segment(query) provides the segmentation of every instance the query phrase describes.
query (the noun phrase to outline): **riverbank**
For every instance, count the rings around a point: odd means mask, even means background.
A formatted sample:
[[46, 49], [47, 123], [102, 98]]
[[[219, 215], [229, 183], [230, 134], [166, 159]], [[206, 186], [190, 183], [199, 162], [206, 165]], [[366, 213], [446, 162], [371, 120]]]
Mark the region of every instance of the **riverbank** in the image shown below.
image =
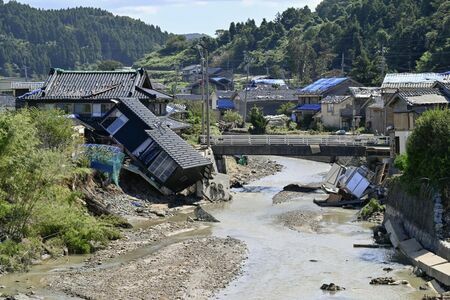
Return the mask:
[[[62, 295], [96, 299], [117, 298], [140, 298], [161, 299], [184, 298], [207, 299], [226, 286], [239, 275], [247, 255], [247, 249], [244, 243], [236, 239], [225, 237], [210, 237], [210, 223], [196, 222], [194, 212], [196, 205], [208, 203], [203, 200], [195, 204], [195, 199], [181, 196], [169, 199], [158, 197], [146, 190], [136, 190], [128, 181], [121, 181], [122, 189], [112, 186], [104, 187], [93, 182], [85, 186], [85, 192], [97, 207], [119, 216], [128, 222], [133, 228], [120, 228], [122, 238], [111, 242], [105, 247], [88, 256], [77, 264], [57, 264], [42, 275], [31, 272], [27, 275], [10, 274], [0, 279], [0, 286], [4, 286], [0, 293], [0, 299], [4, 299], [1, 295], [19, 295], [18, 299], [44, 296], [49, 299], [59, 299]], [[273, 174], [282, 169], [280, 165], [271, 160], [252, 157], [248, 165], [235, 167], [231, 175], [247, 182]], [[52, 259], [42, 262], [45, 266]], [[57, 275], [51, 275], [56, 268]]]

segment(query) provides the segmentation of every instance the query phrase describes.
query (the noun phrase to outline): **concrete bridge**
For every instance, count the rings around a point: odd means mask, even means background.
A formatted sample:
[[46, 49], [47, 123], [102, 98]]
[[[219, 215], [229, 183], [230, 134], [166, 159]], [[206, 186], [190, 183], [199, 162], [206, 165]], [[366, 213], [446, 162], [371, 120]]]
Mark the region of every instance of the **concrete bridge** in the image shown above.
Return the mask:
[[[340, 156], [366, 156], [368, 151], [377, 155], [389, 155], [389, 137], [364, 136], [334, 135], [233, 135], [224, 135], [222, 136], [211, 136], [210, 140], [212, 149], [216, 155], [266, 155], [289, 156], [325, 156], [329, 157]], [[201, 140], [202, 144], [206, 144], [206, 136], [201, 136]]]

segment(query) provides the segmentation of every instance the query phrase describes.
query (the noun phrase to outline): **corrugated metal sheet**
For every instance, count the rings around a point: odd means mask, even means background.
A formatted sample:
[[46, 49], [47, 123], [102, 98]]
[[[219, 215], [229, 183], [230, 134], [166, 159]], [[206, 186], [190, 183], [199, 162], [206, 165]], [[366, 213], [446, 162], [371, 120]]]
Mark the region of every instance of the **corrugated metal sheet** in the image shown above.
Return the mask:
[[350, 93], [356, 98], [363, 98], [376, 97], [381, 96], [381, 88], [377, 87], [349, 87]]
[[333, 77], [331, 78], [324, 78], [320, 79], [309, 85], [299, 90], [298, 92], [301, 93], [305, 94], [310, 93], [320, 93], [326, 91], [331, 88], [343, 82], [349, 78], [345, 77]]
[[429, 88], [433, 86], [436, 81], [440, 81], [445, 80], [446, 75], [443, 73], [390, 73], [385, 76], [382, 84], [382, 88]]

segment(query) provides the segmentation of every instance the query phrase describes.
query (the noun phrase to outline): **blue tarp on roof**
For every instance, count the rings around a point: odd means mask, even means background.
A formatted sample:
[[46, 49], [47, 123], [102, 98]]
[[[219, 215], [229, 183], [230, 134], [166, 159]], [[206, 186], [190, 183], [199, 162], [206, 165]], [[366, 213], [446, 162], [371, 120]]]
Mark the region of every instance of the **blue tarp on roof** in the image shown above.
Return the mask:
[[231, 99], [218, 99], [217, 104], [217, 108], [220, 109], [231, 110], [235, 108], [234, 103]]
[[305, 93], [309, 92], [314, 93], [325, 91], [335, 86], [348, 79], [347, 77], [333, 77], [331, 78], [324, 78], [320, 79], [309, 85], [299, 90], [301, 92]]
[[296, 110], [313, 111], [320, 111], [321, 109], [321, 105], [319, 104], [301, 104], [296, 107]]

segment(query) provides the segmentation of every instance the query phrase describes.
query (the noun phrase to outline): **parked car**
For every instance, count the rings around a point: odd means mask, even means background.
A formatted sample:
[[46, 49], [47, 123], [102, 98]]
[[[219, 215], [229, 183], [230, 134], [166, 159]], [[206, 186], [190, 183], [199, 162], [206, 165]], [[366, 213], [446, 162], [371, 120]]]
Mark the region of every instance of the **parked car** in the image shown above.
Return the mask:
[[346, 133], [346, 131], [342, 129], [338, 130], [335, 132], [335, 135], [345, 135]]

